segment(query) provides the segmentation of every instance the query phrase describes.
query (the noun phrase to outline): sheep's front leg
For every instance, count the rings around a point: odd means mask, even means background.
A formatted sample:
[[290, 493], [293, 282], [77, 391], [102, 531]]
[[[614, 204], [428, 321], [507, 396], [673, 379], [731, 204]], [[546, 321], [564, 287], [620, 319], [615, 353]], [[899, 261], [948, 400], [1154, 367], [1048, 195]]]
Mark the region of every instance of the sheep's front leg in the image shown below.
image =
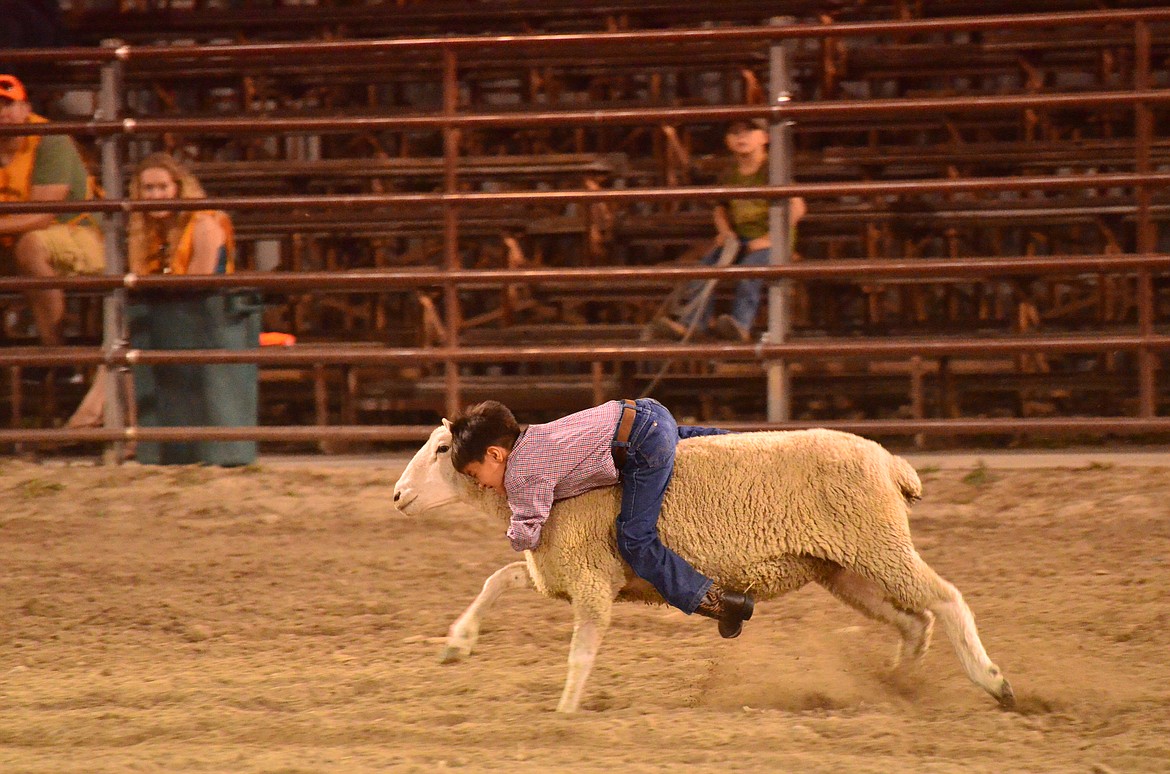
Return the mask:
[[480, 593], [472, 603], [450, 627], [446, 642], [440, 654], [441, 663], [446, 663], [461, 660], [470, 656], [478, 638], [481, 617], [491, 606], [501, 594], [509, 590], [523, 588], [531, 586], [531, 580], [525, 561], [518, 561], [509, 564], [494, 573], [486, 580]]
[[612, 602], [611, 598], [580, 600], [574, 597], [573, 604], [575, 623], [570, 649], [566, 682], [557, 708], [558, 712], [571, 713], [578, 709], [586, 682], [592, 669], [598, 651], [610, 621]]

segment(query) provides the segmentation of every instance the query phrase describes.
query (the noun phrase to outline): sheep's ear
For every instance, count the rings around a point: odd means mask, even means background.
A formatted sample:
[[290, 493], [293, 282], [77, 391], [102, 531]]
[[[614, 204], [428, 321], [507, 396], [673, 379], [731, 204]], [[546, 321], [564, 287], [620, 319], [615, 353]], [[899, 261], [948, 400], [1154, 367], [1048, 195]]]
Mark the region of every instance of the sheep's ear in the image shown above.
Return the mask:
[[441, 419], [442, 423], [442, 425], [448, 430], [452, 429], [451, 428], [451, 422], [446, 418]]

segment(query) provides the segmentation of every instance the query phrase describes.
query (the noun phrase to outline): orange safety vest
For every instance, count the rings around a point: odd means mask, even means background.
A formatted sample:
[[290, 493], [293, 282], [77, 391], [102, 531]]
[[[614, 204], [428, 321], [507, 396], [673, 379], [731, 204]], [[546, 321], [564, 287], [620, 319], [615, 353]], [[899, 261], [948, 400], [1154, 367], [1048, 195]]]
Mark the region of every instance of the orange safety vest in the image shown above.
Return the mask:
[[[42, 135], [24, 136], [20, 147], [9, 162], [0, 169], [0, 201], [29, 201], [32, 184], [32, 175], [38, 148], [42, 139]], [[94, 198], [96, 189], [96, 181], [89, 175], [86, 200]], [[26, 123], [48, 123], [47, 119], [31, 113]], [[85, 219], [93, 220], [87, 212], [70, 219], [69, 224], [75, 224]], [[15, 235], [6, 235], [0, 238], [0, 244], [10, 245], [15, 242]]]
[[[20, 147], [10, 161], [0, 169], [0, 201], [27, 201], [30, 195], [32, 174], [37, 150], [42, 139], [40, 135], [23, 137]], [[28, 123], [47, 123], [47, 119], [34, 114], [28, 117]]]
[[213, 216], [225, 233], [226, 260], [225, 273], [233, 273], [235, 251], [234, 228], [230, 219], [224, 212], [216, 210], [194, 211], [168, 258], [164, 256], [163, 241], [155, 234], [151, 234], [145, 270], [148, 274], [170, 273], [187, 275], [193, 252], [193, 237], [195, 222], [201, 216]]

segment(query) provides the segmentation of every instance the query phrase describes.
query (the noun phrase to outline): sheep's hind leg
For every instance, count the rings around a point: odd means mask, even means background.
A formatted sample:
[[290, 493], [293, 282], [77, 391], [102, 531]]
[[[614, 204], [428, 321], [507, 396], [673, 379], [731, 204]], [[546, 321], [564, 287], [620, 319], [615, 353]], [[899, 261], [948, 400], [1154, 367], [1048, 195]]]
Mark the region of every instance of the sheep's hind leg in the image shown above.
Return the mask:
[[1005, 708], [1015, 707], [1015, 697], [1012, 687], [1000, 670], [990, 659], [979, 637], [973, 615], [957, 588], [942, 578], [919, 557], [912, 549], [893, 566], [883, 566], [873, 579], [901, 607], [908, 609], [929, 610], [942, 625], [968, 677], [992, 696]]
[[957, 589], [952, 584], [935, 575], [943, 591], [942, 598], [932, 603], [930, 608], [941, 622], [969, 677], [999, 701], [1004, 708], [1013, 708], [1016, 702], [1013, 689], [998, 667], [990, 660], [979, 637], [972, 612]]
[[509, 564], [494, 573], [486, 580], [480, 593], [471, 604], [451, 626], [444, 646], [440, 654], [442, 664], [464, 659], [470, 656], [478, 638], [481, 618], [501, 594], [509, 590], [523, 588], [531, 586], [531, 580], [525, 561], [517, 561]]
[[933, 614], [929, 611], [914, 612], [902, 609], [893, 604], [877, 584], [854, 572], [834, 564], [819, 581], [833, 595], [871, 619], [889, 624], [897, 629], [901, 636], [901, 644], [891, 666], [907, 668], [916, 665], [929, 648], [934, 620]]

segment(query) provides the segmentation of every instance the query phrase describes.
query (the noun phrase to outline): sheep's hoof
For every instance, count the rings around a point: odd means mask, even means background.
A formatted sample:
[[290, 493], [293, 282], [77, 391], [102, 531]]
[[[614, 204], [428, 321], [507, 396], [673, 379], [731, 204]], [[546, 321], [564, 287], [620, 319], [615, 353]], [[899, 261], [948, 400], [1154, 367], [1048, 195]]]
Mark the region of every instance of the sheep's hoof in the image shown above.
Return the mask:
[[445, 664], [458, 662], [464, 660], [470, 656], [470, 649], [462, 649], [457, 646], [449, 645], [445, 645], [440, 652], [440, 663]]
[[1006, 677], [1002, 683], [999, 694], [997, 697], [1000, 707], [1006, 710], [1013, 710], [1016, 706], [1016, 700], [1014, 692]]

